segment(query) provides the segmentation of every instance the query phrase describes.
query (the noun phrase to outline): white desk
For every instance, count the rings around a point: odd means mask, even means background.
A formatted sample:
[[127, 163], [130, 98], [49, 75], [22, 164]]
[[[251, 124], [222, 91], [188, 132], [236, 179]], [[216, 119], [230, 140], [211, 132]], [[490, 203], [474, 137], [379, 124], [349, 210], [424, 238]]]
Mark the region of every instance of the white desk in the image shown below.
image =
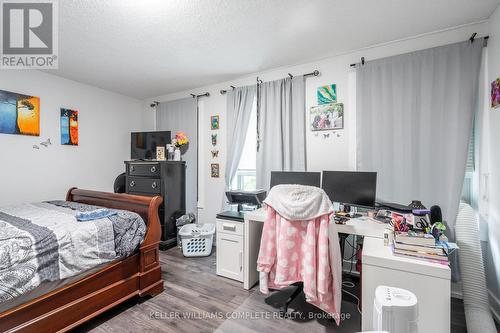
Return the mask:
[[[383, 234], [388, 225], [366, 218], [350, 219], [345, 225], [337, 224], [336, 229], [340, 233], [364, 236], [362, 263], [362, 313], [362, 330], [372, 330], [373, 302], [376, 286], [383, 285], [398, 287], [412, 291], [418, 297], [419, 311], [419, 332], [450, 332], [450, 297], [451, 287], [450, 283], [451, 273], [449, 266], [413, 259], [394, 256], [390, 247], [384, 246]], [[243, 274], [244, 288], [248, 290], [258, 282], [257, 260], [260, 244], [260, 240], [265, 214], [264, 208], [245, 214], [244, 229], [244, 261]]]
[[[245, 214], [244, 223], [244, 263], [243, 272], [244, 276], [243, 280], [245, 289], [249, 289], [258, 282], [257, 261], [263, 224], [265, 220], [265, 213], [264, 208], [262, 208]], [[336, 224], [337, 233], [341, 233], [368, 237], [383, 238], [383, 234], [388, 225], [365, 217], [360, 218], [351, 219], [345, 224]]]
[[376, 287], [380, 285], [402, 288], [413, 292], [418, 300], [418, 311], [419, 315], [418, 328], [420, 333], [435, 332], [445, 333], [450, 332], [450, 300], [451, 286], [450, 282], [451, 274], [450, 268], [446, 265], [403, 257], [394, 256], [391, 247], [384, 246], [383, 239], [365, 237], [363, 244], [362, 267], [362, 314], [362, 331], [367, 331], [372, 329], [374, 295]]

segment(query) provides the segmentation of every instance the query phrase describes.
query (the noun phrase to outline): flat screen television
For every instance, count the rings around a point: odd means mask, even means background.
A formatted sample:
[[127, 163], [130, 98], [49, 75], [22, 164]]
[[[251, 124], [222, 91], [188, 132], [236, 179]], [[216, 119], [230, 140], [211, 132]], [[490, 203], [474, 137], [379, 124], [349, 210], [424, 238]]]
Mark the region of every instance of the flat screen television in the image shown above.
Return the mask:
[[164, 147], [171, 142], [171, 131], [156, 131], [154, 132], [131, 132], [131, 159], [142, 159], [147, 160], [156, 159], [156, 146], [162, 146]]

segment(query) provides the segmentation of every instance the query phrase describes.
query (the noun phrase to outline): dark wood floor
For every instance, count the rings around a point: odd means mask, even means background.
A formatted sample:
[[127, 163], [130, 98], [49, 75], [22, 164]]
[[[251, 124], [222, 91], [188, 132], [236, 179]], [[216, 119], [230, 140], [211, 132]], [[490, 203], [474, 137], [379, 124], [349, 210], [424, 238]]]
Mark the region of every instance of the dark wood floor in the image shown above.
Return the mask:
[[[143, 299], [132, 299], [74, 330], [76, 332], [90, 332], [94, 333], [111, 332], [217, 332], [221, 333], [244, 332], [252, 333], [263, 332], [283, 333], [298, 332], [356, 332], [361, 330], [361, 320], [353, 299], [345, 295], [341, 311], [347, 316], [339, 328], [331, 319], [324, 318], [320, 312], [299, 299], [296, 304], [292, 304], [292, 308], [307, 314], [306, 318], [281, 319], [277, 317], [277, 310], [265, 302], [266, 297], [255, 288], [249, 291], [244, 290], [241, 283], [215, 275], [215, 254], [202, 258], [184, 258], [180, 250], [175, 248], [161, 253], [160, 257], [165, 285], [165, 292], [153, 298]], [[462, 301], [452, 299], [452, 333], [466, 332]], [[283, 293], [273, 296], [279, 304], [281, 295], [287, 295]]]

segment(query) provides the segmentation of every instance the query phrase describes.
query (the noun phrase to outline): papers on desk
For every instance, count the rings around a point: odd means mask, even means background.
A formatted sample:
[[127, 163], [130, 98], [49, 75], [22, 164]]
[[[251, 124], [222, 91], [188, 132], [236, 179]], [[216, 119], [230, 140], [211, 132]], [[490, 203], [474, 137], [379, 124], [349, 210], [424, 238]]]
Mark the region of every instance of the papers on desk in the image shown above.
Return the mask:
[[369, 216], [362, 216], [358, 218], [355, 219], [362, 221], [367, 221], [376, 223], [382, 225], [389, 225], [388, 223], [383, 221], [368, 217]]

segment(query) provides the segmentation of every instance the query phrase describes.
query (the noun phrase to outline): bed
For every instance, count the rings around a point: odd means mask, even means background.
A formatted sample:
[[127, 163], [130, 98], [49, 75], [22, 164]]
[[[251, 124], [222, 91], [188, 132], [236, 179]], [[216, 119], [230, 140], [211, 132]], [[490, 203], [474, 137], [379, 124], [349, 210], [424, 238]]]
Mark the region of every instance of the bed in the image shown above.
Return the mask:
[[[163, 200], [160, 196], [148, 197], [100, 192], [72, 188], [67, 193], [66, 202], [54, 202], [46, 203], [58, 207], [62, 210], [78, 204], [98, 206], [138, 214], [145, 223], [145, 228], [141, 234], [141, 240], [136, 249], [129, 253], [125, 250], [115, 259], [93, 267], [82, 274], [77, 274], [71, 278], [65, 279], [65, 283], [54, 288], [53, 284], [43, 284], [30, 291], [32, 297], [21, 303], [0, 312], [0, 332], [62, 332], [67, 331], [134, 296], [155, 296], [163, 291], [163, 283], [159, 261], [159, 245], [161, 230], [158, 214], [158, 209]], [[45, 292], [39, 292], [48, 286], [53, 286]], [[100, 235], [105, 231], [100, 230], [95, 234]], [[123, 242], [125, 247], [128, 240]]]

